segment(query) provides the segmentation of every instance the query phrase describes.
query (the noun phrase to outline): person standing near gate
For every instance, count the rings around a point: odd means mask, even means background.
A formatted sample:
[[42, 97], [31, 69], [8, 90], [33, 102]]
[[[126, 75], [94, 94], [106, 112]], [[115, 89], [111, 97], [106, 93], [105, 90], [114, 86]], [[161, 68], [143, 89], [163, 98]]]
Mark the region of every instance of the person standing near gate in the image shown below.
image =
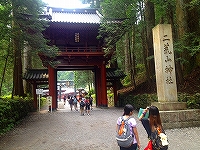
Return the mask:
[[70, 108], [72, 112], [73, 104], [73, 98], [70, 96], [68, 96], [68, 100], [70, 107]]
[[85, 107], [86, 113], [89, 117], [90, 113], [90, 101], [88, 97], [87, 97], [85, 101]]
[[93, 100], [92, 96], [90, 95], [89, 99], [90, 103], [91, 110], [92, 110]]
[[77, 103], [78, 101], [76, 97], [77, 96], [73, 96], [73, 103], [75, 111], [78, 111], [77, 107]]

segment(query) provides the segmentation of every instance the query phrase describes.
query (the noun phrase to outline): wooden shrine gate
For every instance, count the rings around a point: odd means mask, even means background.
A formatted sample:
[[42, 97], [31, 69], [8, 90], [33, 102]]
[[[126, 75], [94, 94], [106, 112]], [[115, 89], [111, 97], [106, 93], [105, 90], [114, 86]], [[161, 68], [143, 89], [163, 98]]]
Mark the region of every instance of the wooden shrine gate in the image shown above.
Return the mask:
[[[97, 106], [102, 107], [108, 107], [107, 96], [106, 73], [106, 67], [107, 61], [111, 58], [107, 58], [104, 56], [103, 45], [103, 41], [97, 39], [100, 22], [102, 16], [94, 9], [70, 9], [52, 8], [48, 8], [46, 14], [52, 17], [49, 23], [49, 27], [45, 30], [44, 35], [50, 42], [48, 43], [53, 46], [54, 45], [59, 48], [59, 53], [54, 59], [50, 58], [44, 54], [39, 54], [44, 66], [48, 69], [48, 74], [49, 94], [52, 98], [53, 105], [52, 103], [53, 110], [57, 108], [57, 71], [64, 70], [92, 70], [95, 75], [95, 84], [96, 94]], [[115, 103], [117, 103], [117, 94], [115, 88]]]

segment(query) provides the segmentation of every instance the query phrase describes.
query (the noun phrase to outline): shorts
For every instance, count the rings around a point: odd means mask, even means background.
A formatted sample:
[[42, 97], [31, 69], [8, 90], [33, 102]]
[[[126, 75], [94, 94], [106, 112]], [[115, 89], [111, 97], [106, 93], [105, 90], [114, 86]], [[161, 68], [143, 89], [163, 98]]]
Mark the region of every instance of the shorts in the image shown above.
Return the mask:
[[85, 107], [86, 110], [90, 110], [90, 105], [86, 105], [86, 109]]

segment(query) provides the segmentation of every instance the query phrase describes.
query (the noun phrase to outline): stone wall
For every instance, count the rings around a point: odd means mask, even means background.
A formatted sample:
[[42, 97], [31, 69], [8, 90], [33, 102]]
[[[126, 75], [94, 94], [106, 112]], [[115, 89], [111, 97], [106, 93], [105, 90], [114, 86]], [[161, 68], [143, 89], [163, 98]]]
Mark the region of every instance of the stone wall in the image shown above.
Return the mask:
[[162, 122], [164, 129], [181, 128], [189, 127], [193, 127], [200, 126], [200, 109], [189, 109], [185, 110], [181, 110], [167, 111], [160, 111], [160, 114]]

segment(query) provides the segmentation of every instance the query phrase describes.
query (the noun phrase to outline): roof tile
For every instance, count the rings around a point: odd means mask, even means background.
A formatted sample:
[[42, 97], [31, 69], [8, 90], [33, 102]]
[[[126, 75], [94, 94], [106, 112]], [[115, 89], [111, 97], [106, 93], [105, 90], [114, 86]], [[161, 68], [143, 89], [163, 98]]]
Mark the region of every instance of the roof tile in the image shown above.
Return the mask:
[[96, 13], [83, 13], [67, 12], [52, 12], [52, 20], [50, 21], [55, 22], [60, 22], [75, 23], [87, 23], [96, 24], [100, 24], [101, 17]]

